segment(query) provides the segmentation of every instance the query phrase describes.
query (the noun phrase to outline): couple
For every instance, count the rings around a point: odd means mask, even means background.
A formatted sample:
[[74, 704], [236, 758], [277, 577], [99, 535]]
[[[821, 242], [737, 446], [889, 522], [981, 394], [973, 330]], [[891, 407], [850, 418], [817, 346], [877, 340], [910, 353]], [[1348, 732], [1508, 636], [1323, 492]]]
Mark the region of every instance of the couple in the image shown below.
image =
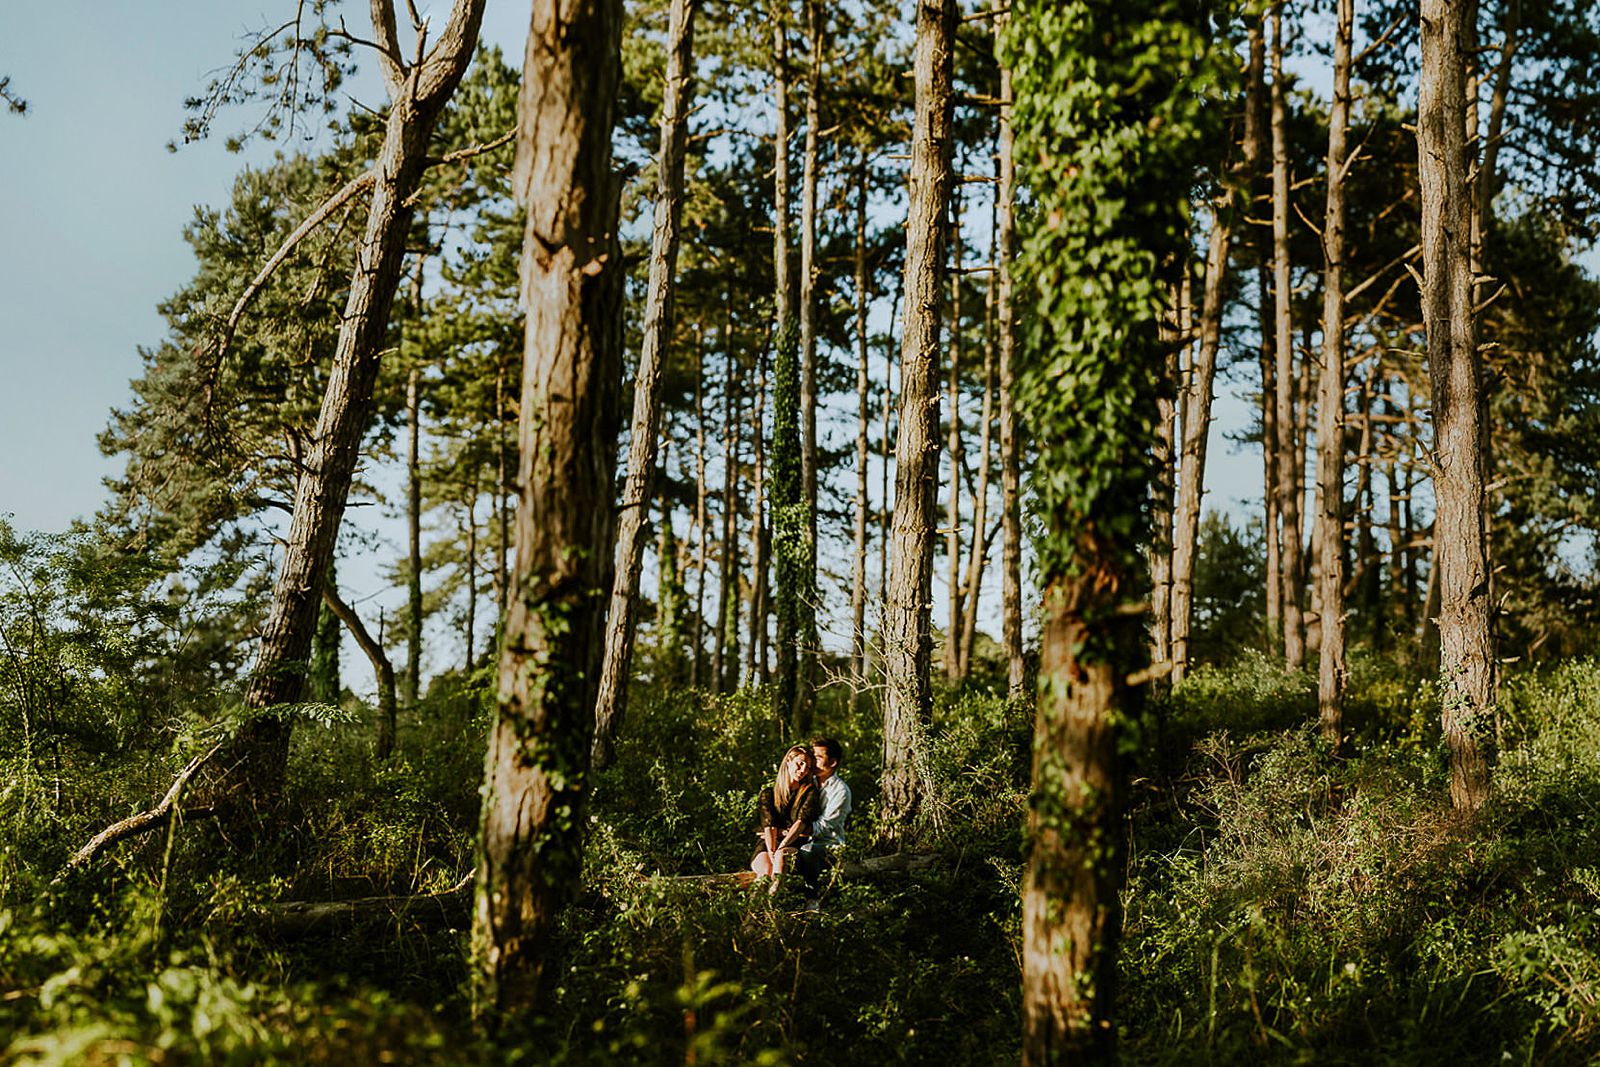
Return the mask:
[[808, 745], [792, 745], [780, 760], [774, 784], [761, 792], [758, 808], [758, 834], [762, 847], [751, 860], [751, 869], [759, 876], [773, 875], [770, 891], [776, 892], [780, 876], [789, 868], [798, 868], [806, 885], [810, 908], [816, 902], [821, 874], [832, 861], [832, 851], [844, 846], [842, 827], [852, 808], [851, 790], [838, 773], [842, 760], [842, 747], [832, 737], [818, 737]]

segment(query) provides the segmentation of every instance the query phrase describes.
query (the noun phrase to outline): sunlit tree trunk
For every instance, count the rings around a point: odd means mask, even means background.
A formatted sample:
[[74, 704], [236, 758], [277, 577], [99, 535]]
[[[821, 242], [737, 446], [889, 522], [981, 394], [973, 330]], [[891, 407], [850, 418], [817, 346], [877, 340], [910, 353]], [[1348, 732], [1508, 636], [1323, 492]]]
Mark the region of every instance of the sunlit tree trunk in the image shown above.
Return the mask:
[[[997, 274], [996, 315], [999, 373], [999, 418], [1002, 524], [1002, 638], [1006, 656], [1008, 700], [1016, 704], [1026, 698], [1021, 601], [1021, 449], [1015, 401], [1016, 371], [1012, 265], [1015, 253], [1014, 201], [1015, 169], [1011, 115], [1012, 96], [1010, 67], [1002, 62], [1001, 71], [997, 198], [996, 268]], [[1006, 16], [1000, 13], [1006, 0], [995, 0], [997, 35], [1004, 32]]]
[[1486, 801], [1490, 785], [1486, 739], [1492, 737], [1496, 685], [1484, 526], [1483, 436], [1480, 369], [1474, 325], [1471, 225], [1466, 153], [1465, 42], [1470, 36], [1461, 0], [1421, 0], [1421, 71], [1417, 128], [1422, 211], [1423, 302], [1433, 414], [1433, 469], [1436, 505], [1434, 533], [1444, 735], [1450, 756], [1452, 802], [1458, 810], [1475, 811]]
[[1341, 740], [1344, 692], [1347, 672], [1345, 663], [1343, 482], [1344, 478], [1344, 228], [1345, 224], [1344, 181], [1353, 160], [1345, 147], [1350, 107], [1350, 68], [1355, 0], [1337, 0], [1333, 64], [1333, 96], [1329, 119], [1326, 202], [1322, 240], [1324, 256], [1323, 354], [1318, 397], [1318, 459], [1316, 536], [1320, 545], [1319, 595], [1320, 631], [1318, 702], [1320, 732], [1334, 746]]
[[475, 1005], [482, 1012], [525, 1012], [539, 1005], [559, 909], [576, 889], [582, 866], [594, 707], [604, 651], [604, 617], [613, 569], [613, 478], [619, 417], [623, 270], [617, 232], [620, 181], [612, 171], [611, 138], [620, 67], [621, 3], [617, 0], [535, 0], [523, 68], [514, 187], [527, 212], [520, 281], [526, 310], [514, 588], [499, 665], [497, 716], [488, 743], [472, 934]]
[[953, 684], [960, 680], [960, 643], [963, 615], [963, 593], [960, 579], [961, 565], [960, 493], [964, 453], [960, 411], [962, 346], [961, 301], [963, 244], [961, 236], [962, 195], [958, 184], [951, 191], [951, 231], [949, 239], [954, 268], [951, 274], [949, 313], [949, 359], [946, 395], [946, 493], [945, 534], [947, 605], [947, 621], [943, 652], [943, 667], [947, 683]]
[[1305, 634], [1302, 613], [1302, 575], [1299, 484], [1304, 453], [1298, 441], [1295, 400], [1296, 382], [1292, 328], [1289, 246], [1290, 183], [1287, 134], [1287, 116], [1283, 70], [1282, 0], [1271, 7], [1269, 51], [1271, 70], [1272, 206], [1275, 376], [1278, 441], [1277, 506], [1280, 522], [1281, 604], [1285, 662], [1289, 670], [1298, 670], [1303, 663]]
[[951, 181], [951, 134], [954, 91], [952, 58], [957, 11], [955, 0], [920, 0], [917, 7], [915, 55], [915, 109], [911, 149], [904, 292], [905, 318], [901, 338], [901, 369], [893, 525], [894, 542], [884, 628], [886, 687], [881, 791], [884, 833], [891, 838], [903, 838], [911, 831], [929, 789], [919, 762], [926, 759], [922, 749], [931, 712], [931, 651], [930, 610], [934, 509], [938, 477], [938, 357], [940, 338], [940, 299], [944, 281], [945, 217]]
[[857, 176], [855, 228], [854, 275], [857, 353], [857, 380], [856, 491], [853, 503], [854, 545], [852, 560], [851, 627], [851, 658], [852, 706], [857, 706], [866, 678], [866, 650], [865, 627], [867, 533], [868, 525], [868, 474], [870, 406], [869, 339], [868, 321], [867, 216], [869, 185], [868, 159], [863, 149]]
[[292, 720], [269, 710], [301, 700], [307, 658], [323, 587], [361, 446], [372, 417], [374, 390], [414, 212], [412, 198], [425, 168], [432, 130], [465, 70], [476, 45], [484, 0], [457, 0], [440, 35], [420, 61], [401, 67], [394, 9], [388, 0], [374, 0], [372, 7], [376, 42], [387, 49], [380, 65], [391, 103], [378, 156], [366, 228], [360, 243], [321, 409], [305, 464], [296, 481], [293, 515], [282, 562], [261, 632], [258, 657], [246, 689], [245, 706], [260, 712], [240, 730], [231, 753], [217, 762], [232, 782], [242, 784], [253, 798], [270, 798], [280, 791], [287, 760]]
[[643, 334], [634, 385], [627, 474], [619, 517], [617, 566], [607, 620], [606, 653], [595, 712], [594, 763], [603, 770], [612, 761], [615, 736], [624, 718], [636, 625], [634, 611], [644, 550], [645, 511], [654, 495], [657, 443], [660, 426], [660, 380], [665, 351], [673, 332], [675, 276], [683, 195], [684, 160], [689, 112], [693, 89], [693, 22], [698, 0], [673, 0], [669, 7], [663, 101], [660, 119], [651, 255], [645, 303]]

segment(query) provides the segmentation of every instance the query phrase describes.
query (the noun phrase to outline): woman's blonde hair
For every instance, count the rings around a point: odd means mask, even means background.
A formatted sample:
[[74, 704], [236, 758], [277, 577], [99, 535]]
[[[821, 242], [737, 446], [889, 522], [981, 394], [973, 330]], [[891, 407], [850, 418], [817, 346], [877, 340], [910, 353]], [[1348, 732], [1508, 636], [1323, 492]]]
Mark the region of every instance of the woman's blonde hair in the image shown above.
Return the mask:
[[791, 779], [789, 770], [790, 758], [796, 752], [803, 754], [809, 762], [812, 758], [812, 752], [807, 746], [796, 744], [787, 749], [779, 761], [774, 783], [774, 798], [779, 808], [789, 810], [792, 800], [804, 794], [805, 790], [812, 788], [813, 783], [809, 778], [797, 791], [795, 782]]

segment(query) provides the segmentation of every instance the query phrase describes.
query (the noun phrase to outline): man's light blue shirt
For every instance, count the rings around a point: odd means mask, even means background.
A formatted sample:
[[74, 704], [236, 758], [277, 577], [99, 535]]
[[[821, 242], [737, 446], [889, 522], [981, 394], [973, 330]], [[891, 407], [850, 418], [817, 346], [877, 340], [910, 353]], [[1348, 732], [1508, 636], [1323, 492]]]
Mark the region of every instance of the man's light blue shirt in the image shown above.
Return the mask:
[[852, 809], [852, 795], [848, 786], [837, 773], [825, 780], [821, 787], [822, 813], [812, 824], [813, 842], [832, 848], [842, 847], [846, 842], [842, 832], [844, 824]]

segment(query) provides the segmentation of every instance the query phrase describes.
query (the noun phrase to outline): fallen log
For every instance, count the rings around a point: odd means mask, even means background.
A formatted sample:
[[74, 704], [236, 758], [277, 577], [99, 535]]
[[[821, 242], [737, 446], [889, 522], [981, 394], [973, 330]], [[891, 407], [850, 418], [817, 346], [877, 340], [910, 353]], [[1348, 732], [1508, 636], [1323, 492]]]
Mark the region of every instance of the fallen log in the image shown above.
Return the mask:
[[469, 872], [454, 886], [438, 893], [376, 896], [335, 901], [291, 901], [267, 905], [256, 913], [262, 932], [284, 939], [330, 934], [377, 922], [410, 924], [427, 928], [464, 928], [469, 916], [474, 872]]
[[[929, 868], [938, 862], [938, 856], [904, 853], [897, 853], [886, 856], [871, 857], [857, 861], [843, 861], [830, 869], [839, 877], [848, 879], [867, 878], [880, 874], [905, 872]], [[726, 886], [748, 887], [756, 881], [757, 876], [752, 870], [699, 875], [650, 875], [651, 880], [675, 884], [711, 888]]]

